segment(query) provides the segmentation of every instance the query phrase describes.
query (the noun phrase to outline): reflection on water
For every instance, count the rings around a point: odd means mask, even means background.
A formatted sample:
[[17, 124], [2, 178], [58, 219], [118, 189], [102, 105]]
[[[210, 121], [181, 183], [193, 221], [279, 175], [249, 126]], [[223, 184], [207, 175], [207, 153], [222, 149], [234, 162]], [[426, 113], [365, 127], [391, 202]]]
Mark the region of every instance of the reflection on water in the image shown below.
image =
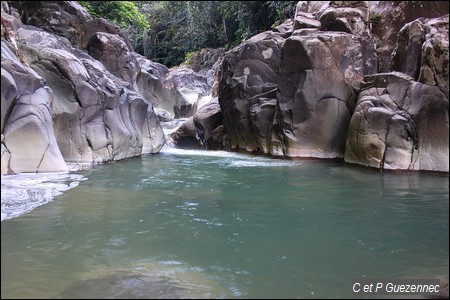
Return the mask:
[[78, 186], [25, 214], [2, 222], [1, 293], [5, 298], [123, 298], [354, 298], [351, 289], [352, 280], [360, 278], [433, 278], [448, 279], [448, 229], [449, 187], [447, 175], [424, 173], [382, 173], [332, 162], [279, 160], [225, 152], [204, 152], [184, 150], [167, 150], [160, 154], [103, 165], [76, 173]]

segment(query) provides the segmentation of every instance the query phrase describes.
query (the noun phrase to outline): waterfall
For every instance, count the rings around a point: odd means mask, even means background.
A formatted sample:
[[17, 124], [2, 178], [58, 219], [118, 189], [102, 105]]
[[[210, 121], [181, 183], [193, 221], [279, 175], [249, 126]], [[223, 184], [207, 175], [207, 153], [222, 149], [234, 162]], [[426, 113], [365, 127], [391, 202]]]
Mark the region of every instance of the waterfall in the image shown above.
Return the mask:
[[176, 146], [172, 139], [170, 135], [173, 132], [182, 124], [188, 119], [186, 118], [180, 118], [178, 119], [174, 119], [170, 121], [160, 122], [161, 126], [163, 129], [165, 140], [166, 141], [164, 146], [161, 151], [165, 151], [165, 150], [173, 148], [176, 148]]

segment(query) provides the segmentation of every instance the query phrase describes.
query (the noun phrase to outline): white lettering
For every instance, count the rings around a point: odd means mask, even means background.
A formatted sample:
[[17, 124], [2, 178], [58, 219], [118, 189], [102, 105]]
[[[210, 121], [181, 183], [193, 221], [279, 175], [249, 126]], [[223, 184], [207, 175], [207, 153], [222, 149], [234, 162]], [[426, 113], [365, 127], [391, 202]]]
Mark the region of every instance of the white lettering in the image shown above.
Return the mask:
[[381, 289], [383, 287], [383, 283], [381, 282], [377, 282], [375, 292], [376, 294], [380, 288]]

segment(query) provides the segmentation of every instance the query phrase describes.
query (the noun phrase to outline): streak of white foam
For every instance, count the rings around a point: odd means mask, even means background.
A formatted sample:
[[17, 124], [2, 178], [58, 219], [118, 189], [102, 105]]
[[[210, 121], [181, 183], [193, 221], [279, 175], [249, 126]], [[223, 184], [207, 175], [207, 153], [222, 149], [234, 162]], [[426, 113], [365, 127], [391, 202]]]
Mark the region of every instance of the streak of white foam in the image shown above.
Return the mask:
[[202, 156], [224, 158], [230, 158], [233, 160], [226, 160], [220, 164], [230, 167], [234, 167], [238, 168], [245, 167], [281, 167], [298, 166], [301, 164], [299, 161], [278, 159], [274, 158], [255, 156], [247, 154], [238, 153], [225, 151], [217, 151], [195, 150], [186, 149], [170, 148], [165, 148], [161, 153], [168, 154], [180, 155], [193, 156]]
[[1, 176], [1, 221], [17, 217], [53, 200], [54, 197], [62, 194], [63, 192], [78, 186], [79, 182], [88, 179], [81, 175], [62, 172], [56, 173], [25, 173], [14, 175], [7, 175]]

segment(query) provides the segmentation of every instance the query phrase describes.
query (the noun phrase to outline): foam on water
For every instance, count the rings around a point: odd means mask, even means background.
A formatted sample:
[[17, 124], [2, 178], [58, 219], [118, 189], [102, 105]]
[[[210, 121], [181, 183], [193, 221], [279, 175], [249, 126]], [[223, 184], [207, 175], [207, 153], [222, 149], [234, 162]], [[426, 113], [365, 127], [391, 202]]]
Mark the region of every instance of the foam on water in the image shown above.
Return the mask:
[[293, 166], [297, 166], [301, 164], [298, 162], [283, 160], [267, 159], [265, 160], [237, 160], [230, 163], [230, 166], [235, 167], [268, 167]]
[[222, 157], [230, 157], [230, 158], [234, 157], [245, 156], [242, 154], [235, 153], [233, 152], [221, 151], [217, 151], [195, 150], [187, 149], [171, 148], [167, 148], [160, 152], [166, 154], [184, 155], [189, 156], [201, 156]]
[[17, 217], [31, 211], [37, 207], [52, 201], [54, 197], [60, 195], [65, 191], [78, 186], [79, 182], [88, 179], [81, 175], [73, 174], [63, 172], [56, 173], [23, 173], [15, 175], [9, 175], [1, 176], [1, 221]]
[[239, 153], [224, 151], [215, 151], [197, 150], [193, 150], [173, 148], [167, 148], [162, 151], [162, 153], [167, 154], [181, 155], [192, 156], [202, 156], [222, 158], [229, 158], [233, 160], [224, 160], [219, 163], [231, 167], [269, 167], [292, 166], [299, 166], [301, 163], [297, 161], [263, 157]]

